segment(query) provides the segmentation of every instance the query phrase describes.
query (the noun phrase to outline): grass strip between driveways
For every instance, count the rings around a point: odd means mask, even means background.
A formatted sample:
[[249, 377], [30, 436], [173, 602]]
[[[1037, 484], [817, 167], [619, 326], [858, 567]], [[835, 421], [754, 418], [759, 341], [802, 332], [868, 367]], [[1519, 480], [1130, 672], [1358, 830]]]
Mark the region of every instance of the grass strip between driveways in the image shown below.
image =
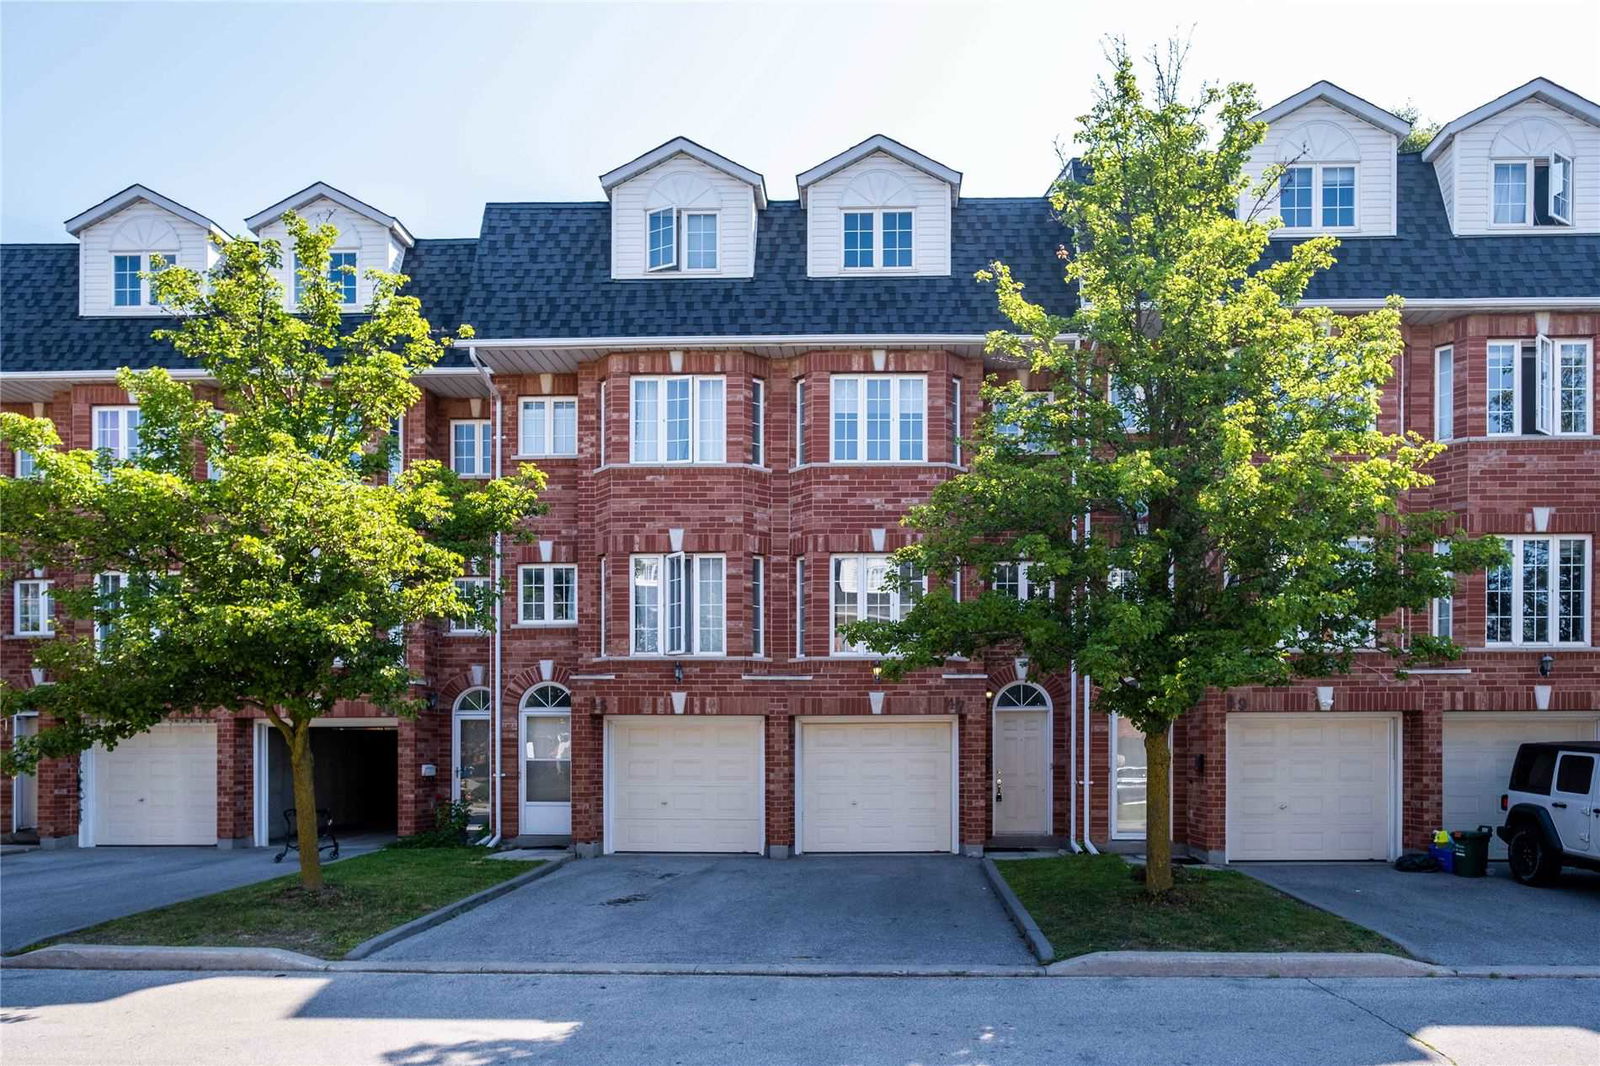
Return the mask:
[[1055, 948], [1058, 959], [1099, 951], [1340, 952], [1376, 952], [1408, 956], [1402, 948], [1377, 933], [1293, 899], [1256, 880], [1235, 871], [1179, 867], [1177, 884], [1170, 896], [1159, 903], [1149, 900], [1130, 866], [1120, 856], [1108, 855], [1001, 861], [996, 866]]
[[327, 891], [316, 897], [301, 891], [295, 874], [116, 919], [52, 941], [91, 944], [283, 948], [322, 958], [337, 959], [365, 940], [466, 896], [532, 870], [541, 863], [490, 859], [488, 848], [383, 849], [324, 866]]

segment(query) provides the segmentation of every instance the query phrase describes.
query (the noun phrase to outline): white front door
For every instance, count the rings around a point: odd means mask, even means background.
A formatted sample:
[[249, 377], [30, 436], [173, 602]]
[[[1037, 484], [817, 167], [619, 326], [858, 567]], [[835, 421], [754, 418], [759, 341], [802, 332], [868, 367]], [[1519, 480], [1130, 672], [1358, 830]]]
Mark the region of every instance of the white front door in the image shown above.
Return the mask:
[[571, 833], [571, 711], [561, 713], [540, 711], [524, 713], [522, 717], [522, 799], [519, 831], [520, 835], [563, 836]]
[[620, 716], [607, 719], [608, 736], [606, 809], [609, 813], [606, 850], [636, 852], [762, 852], [764, 844], [763, 721], [760, 717], [708, 715], [704, 716]]
[[147, 732], [120, 742], [114, 750], [96, 748], [92, 756], [94, 802], [92, 842], [97, 845], [215, 845], [217, 841], [217, 742], [214, 722], [157, 725]]
[[1594, 813], [1597, 756], [1588, 753], [1562, 752], [1557, 763], [1551, 792], [1550, 813], [1564, 850], [1586, 855], [1600, 853], [1594, 837], [1597, 831]]
[[1232, 714], [1227, 719], [1227, 855], [1229, 860], [1391, 860], [1394, 854], [1397, 819], [1395, 798], [1396, 720], [1392, 715], [1309, 713], [1295, 714]]
[[[1428, 828], [1473, 829], [1480, 825], [1500, 826], [1505, 819], [1498, 800], [1508, 787], [1512, 765], [1519, 746], [1526, 742], [1588, 740], [1600, 738], [1600, 715], [1575, 716], [1537, 712], [1462, 712], [1443, 715], [1443, 826]], [[1505, 859], [1507, 845], [1496, 836], [1490, 839], [1490, 859]]]
[[949, 720], [902, 720], [876, 718], [865, 721], [800, 721], [800, 844], [803, 852], [955, 852], [954, 829], [954, 723]]
[[1047, 834], [1050, 830], [1047, 802], [1048, 712], [1043, 710], [1012, 710], [995, 712], [994, 731], [993, 834], [998, 835]]

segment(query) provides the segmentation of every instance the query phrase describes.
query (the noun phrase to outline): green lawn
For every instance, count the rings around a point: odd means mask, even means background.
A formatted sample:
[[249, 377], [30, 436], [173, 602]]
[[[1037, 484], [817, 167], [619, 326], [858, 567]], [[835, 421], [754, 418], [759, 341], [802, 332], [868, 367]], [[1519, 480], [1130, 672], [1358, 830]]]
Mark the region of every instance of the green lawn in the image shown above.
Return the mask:
[[1091, 952], [1125, 950], [1276, 952], [1380, 952], [1406, 956], [1405, 951], [1379, 934], [1288, 897], [1260, 882], [1234, 871], [1178, 868], [1179, 882], [1167, 901], [1150, 902], [1125, 860], [1115, 855], [1084, 856], [997, 862], [997, 867], [1055, 948], [1059, 959]]
[[299, 888], [296, 874], [121, 918], [57, 939], [75, 943], [137, 945], [261, 947], [284, 948], [323, 958], [338, 958], [367, 939], [463, 897], [533, 869], [540, 863], [489, 859], [487, 848], [380, 850], [325, 865], [326, 893], [310, 897]]

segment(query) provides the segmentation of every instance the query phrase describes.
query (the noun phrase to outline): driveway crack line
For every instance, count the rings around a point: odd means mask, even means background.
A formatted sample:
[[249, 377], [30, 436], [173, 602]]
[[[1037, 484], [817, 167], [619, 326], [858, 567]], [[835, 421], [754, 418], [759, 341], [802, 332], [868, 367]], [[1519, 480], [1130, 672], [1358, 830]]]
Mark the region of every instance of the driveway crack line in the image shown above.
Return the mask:
[[1331, 996], [1360, 1010], [1387, 1026], [1402, 1034], [1407, 1038], [1431, 1053], [1437, 1056], [1450, 1066], [1459, 1066], [1456, 1060], [1445, 1052], [1404, 1027], [1391, 1021], [1370, 1008], [1339, 992], [1326, 986], [1311, 978], [1305, 978], [1307, 983]]

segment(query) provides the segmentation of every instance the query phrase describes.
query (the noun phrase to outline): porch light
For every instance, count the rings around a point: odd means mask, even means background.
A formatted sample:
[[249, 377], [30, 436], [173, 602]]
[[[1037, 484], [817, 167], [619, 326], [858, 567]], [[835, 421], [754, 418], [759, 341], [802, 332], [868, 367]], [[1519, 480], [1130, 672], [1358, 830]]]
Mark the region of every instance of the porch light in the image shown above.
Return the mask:
[[1546, 677], [1550, 676], [1555, 659], [1551, 653], [1546, 653], [1538, 659], [1539, 676]]
[[683, 663], [680, 661], [675, 661], [673, 665], [673, 677], [676, 682], [682, 682], [684, 679], [684, 674]]

